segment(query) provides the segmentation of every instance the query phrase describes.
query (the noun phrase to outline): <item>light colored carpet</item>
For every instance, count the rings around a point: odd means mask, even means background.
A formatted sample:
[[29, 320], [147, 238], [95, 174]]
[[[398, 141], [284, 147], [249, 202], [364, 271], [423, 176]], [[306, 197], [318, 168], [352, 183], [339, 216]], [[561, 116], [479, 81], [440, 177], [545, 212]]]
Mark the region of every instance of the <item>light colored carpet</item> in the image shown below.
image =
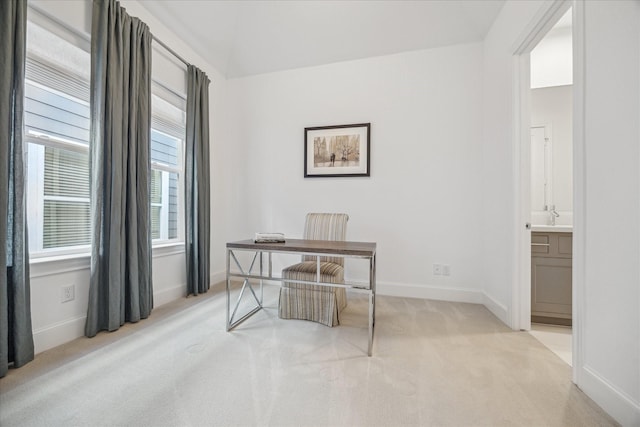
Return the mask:
[[0, 380], [0, 424], [5, 426], [400, 426], [405, 425], [424, 426], [602, 426], [616, 423], [570, 382], [571, 368], [527, 333], [511, 331], [480, 305], [378, 296], [374, 357], [367, 357], [367, 296], [351, 293], [339, 327], [331, 328], [306, 321], [280, 320], [277, 316], [277, 286], [266, 286], [265, 308], [230, 333], [225, 332], [225, 294], [214, 290], [202, 296], [184, 299], [155, 309], [149, 319], [91, 339], [82, 338], [38, 355], [35, 361]]

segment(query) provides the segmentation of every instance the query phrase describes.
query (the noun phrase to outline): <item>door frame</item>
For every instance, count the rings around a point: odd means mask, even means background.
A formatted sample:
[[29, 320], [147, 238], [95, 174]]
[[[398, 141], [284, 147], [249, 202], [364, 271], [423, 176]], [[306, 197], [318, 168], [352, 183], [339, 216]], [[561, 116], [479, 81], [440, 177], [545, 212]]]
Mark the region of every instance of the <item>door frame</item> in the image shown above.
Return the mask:
[[530, 53], [567, 10], [572, 7], [573, 67], [573, 251], [572, 278], [572, 348], [573, 382], [578, 384], [584, 354], [583, 339], [585, 256], [584, 250], [586, 209], [585, 194], [584, 100], [585, 94], [585, 27], [584, 4], [583, 0], [557, 0], [543, 5], [536, 16], [525, 30], [512, 49], [513, 81], [513, 153], [515, 204], [514, 209], [515, 215], [513, 248], [516, 261], [512, 282], [511, 303], [511, 328], [518, 330], [531, 330], [531, 254], [530, 250], [531, 230], [525, 226], [531, 222], [530, 203], [530, 130], [531, 124], [530, 97]]

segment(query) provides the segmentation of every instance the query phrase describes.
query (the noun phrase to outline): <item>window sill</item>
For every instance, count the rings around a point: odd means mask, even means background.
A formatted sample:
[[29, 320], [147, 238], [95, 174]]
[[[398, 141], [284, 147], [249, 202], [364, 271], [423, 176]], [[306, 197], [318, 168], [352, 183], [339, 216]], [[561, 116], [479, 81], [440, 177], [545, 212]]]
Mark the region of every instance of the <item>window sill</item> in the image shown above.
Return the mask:
[[90, 269], [91, 261], [91, 253], [80, 253], [78, 254], [70, 254], [49, 256], [33, 258], [30, 259], [30, 277], [34, 278], [81, 270], [86, 270]]
[[[71, 254], [44, 256], [30, 258], [30, 276], [34, 278], [75, 271], [91, 269], [91, 253], [77, 253]], [[152, 245], [152, 258], [159, 258], [185, 253], [184, 241], [165, 242], [167, 241]]]
[[184, 241], [164, 241], [152, 245], [152, 257], [155, 258], [169, 256], [186, 252], [185, 251], [185, 245]]

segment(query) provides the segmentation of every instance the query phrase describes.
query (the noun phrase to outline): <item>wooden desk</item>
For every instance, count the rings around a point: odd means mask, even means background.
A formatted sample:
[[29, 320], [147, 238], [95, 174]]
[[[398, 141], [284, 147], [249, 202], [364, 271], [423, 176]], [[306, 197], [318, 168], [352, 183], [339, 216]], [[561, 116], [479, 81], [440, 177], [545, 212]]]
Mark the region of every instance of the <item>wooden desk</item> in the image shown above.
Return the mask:
[[[332, 241], [289, 239], [284, 243], [256, 243], [252, 240], [245, 240], [227, 243], [226, 278], [227, 313], [226, 328], [228, 332], [263, 308], [263, 280], [286, 281], [280, 277], [274, 277], [272, 273], [272, 253], [283, 253], [315, 256], [317, 264], [316, 273], [316, 281], [308, 281], [287, 279], [288, 282], [322, 286], [348, 288], [354, 291], [367, 293], [369, 297], [369, 327], [368, 356], [372, 355], [373, 338], [375, 322], [376, 245], [376, 243], [364, 242]], [[361, 283], [350, 283], [346, 281], [340, 284], [320, 282], [320, 260], [321, 256], [365, 259], [369, 259], [369, 278], [367, 287]], [[246, 289], [250, 291], [257, 305], [240, 319], [234, 320], [239, 305]], [[238, 299], [232, 312], [230, 297], [230, 282], [233, 277], [244, 279]], [[234, 253], [239, 251], [253, 252], [254, 255], [248, 270], [243, 268]], [[249, 280], [258, 280], [260, 284], [259, 298]], [[263, 257], [264, 253], [268, 255], [268, 269], [265, 273]], [[232, 258], [239, 271], [231, 272], [231, 262]], [[257, 260], [259, 272], [252, 272]]]

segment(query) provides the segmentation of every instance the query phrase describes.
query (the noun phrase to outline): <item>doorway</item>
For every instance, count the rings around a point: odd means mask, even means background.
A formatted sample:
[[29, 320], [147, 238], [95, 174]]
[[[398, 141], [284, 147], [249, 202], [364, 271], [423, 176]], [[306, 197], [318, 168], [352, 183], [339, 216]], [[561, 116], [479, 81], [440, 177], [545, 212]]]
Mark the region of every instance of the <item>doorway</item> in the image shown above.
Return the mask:
[[570, 365], [572, 348], [572, 237], [573, 227], [572, 158], [573, 139], [572, 135], [573, 87], [572, 22], [572, 9], [569, 9], [533, 49], [530, 54], [530, 109], [531, 137], [530, 141], [531, 235], [531, 277], [530, 281], [531, 303], [531, 335]]
[[[530, 332], [565, 361], [576, 366], [576, 357], [572, 348], [577, 350], [577, 326], [576, 286], [577, 280], [571, 247], [577, 247], [574, 229], [573, 163], [575, 157], [573, 141], [580, 135], [574, 134], [573, 118], [581, 105], [573, 100], [583, 96], [583, 92], [573, 93], [574, 74], [582, 84], [582, 74], [572, 72], [583, 58], [576, 58], [574, 46], [576, 32], [572, 18], [577, 12], [571, 1], [559, 1], [553, 3], [539, 18], [530, 33], [524, 37], [514, 56], [516, 71], [516, 133], [519, 183], [517, 200], [519, 217], [517, 235], [518, 263], [513, 295], [513, 322], [517, 328]], [[549, 110], [541, 114], [540, 105], [561, 106], [564, 111], [568, 111], [569, 123], [564, 123]], [[564, 277], [564, 288], [544, 286], [545, 280], [556, 281]], [[548, 321], [572, 326], [548, 325]], [[561, 252], [560, 259], [553, 259]], [[558, 323], [553, 318], [562, 318]]]

